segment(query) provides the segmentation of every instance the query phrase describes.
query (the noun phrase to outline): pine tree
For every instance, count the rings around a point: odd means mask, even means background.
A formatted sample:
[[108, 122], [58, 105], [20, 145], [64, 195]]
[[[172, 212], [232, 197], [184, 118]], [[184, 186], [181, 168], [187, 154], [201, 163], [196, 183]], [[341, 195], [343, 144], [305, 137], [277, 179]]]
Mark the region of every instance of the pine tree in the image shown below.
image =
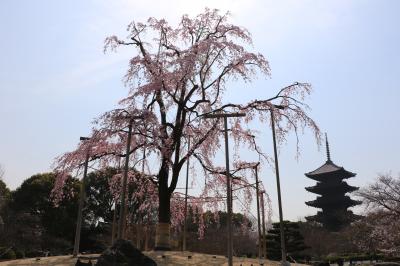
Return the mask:
[[[305, 258], [304, 250], [308, 248], [304, 243], [304, 238], [301, 234], [299, 230], [299, 226], [297, 222], [284, 221], [284, 225], [285, 243], [287, 255], [289, 260], [293, 259], [296, 260]], [[273, 229], [268, 230], [266, 238], [267, 242], [267, 255], [268, 259], [275, 260], [280, 260], [281, 258], [280, 230], [280, 226], [279, 222], [277, 223], [273, 223]]]

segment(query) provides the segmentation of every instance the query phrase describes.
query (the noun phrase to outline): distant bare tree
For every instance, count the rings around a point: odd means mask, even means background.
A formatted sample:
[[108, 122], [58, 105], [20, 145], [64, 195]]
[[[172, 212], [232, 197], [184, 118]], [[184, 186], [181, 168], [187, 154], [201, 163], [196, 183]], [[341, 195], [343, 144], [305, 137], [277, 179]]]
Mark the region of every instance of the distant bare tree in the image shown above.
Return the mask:
[[390, 174], [380, 174], [374, 183], [366, 187], [361, 189], [357, 192], [358, 196], [362, 198], [363, 202], [367, 208], [373, 211], [384, 210], [386, 214], [392, 215], [396, 217], [400, 217], [400, 176], [394, 177]]
[[354, 227], [353, 229], [358, 229], [360, 237], [355, 237], [358, 246], [365, 250], [372, 248], [377, 250], [385, 254], [399, 256], [400, 254], [400, 225], [398, 221], [400, 217], [400, 174], [396, 178], [390, 174], [382, 174], [377, 177], [375, 182], [359, 190], [358, 195], [363, 201], [369, 212], [367, 214], [358, 224], [359, 228]]

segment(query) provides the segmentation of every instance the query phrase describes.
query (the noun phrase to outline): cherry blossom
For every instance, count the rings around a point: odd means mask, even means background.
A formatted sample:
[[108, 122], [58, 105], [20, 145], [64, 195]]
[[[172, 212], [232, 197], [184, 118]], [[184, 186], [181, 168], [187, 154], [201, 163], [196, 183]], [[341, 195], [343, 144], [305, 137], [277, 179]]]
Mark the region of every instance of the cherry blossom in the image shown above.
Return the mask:
[[[108, 112], [97, 119], [90, 141], [81, 143], [75, 151], [65, 154], [57, 159], [55, 170], [60, 173], [54, 192], [60, 191], [67, 175], [81, 165], [88, 151], [91, 159], [101, 168], [111, 164], [116, 165], [123, 156], [127, 137], [126, 128], [129, 123], [133, 122], [133, 129], [131, 147], [131, 164], [135, 165], [141, 162], [138, 150], [146, 149], [146, 162], [157, 162], [142, 178], [155, 184], [154, 192], [158, 197], [158, 221], [159, 227], [156, 246], [163, 249], [169, 249], [169, 225], [177, 229], [182, 222], [182, 204], [175, 191], [182, 168], [190, 157], [194, 165], [202, 170], [207, 181], [203, 190], [197, 199], [191, 199], [190, 204], [200, 213], [206, 209], [221, 209], [225, 202], [216, 200], [209, 202], [203, 200], [211, 197], [215, 199], [225, 197], [226, 182], [225, 168], [215, 164], [215, 156], [222, 150], [223, 136], [221, 119], [204, 119], [204, 115], [213, 112], [245, 112], [246, 118], [230, 118], [230, 137], [234, 139], [235, 147], [246, 145], [249, 149], [258, 154], [261, 161], [271, 160], [268, 156], [257, 144], [254, 136], [261, 133], [249, 128], [249, 124], [256, 120], [269, 125], [271, 117], [269, 112], [274, 109], [278, 141], [284, 142], [289, 132], [294, 132], [298, 141], [298, 136], [306, 127], [312, 130], [318, 142], [320, 137], [319, 128], [307, 114], [308, 106], [304, 103], [305, 97], [311, 93], [311, 86], [307, 83], [296, 82], [281, 89], [277, 94], [262, 100], [254, 100], [248, 103], [224, 103], [224, 96], [228, 91], [227, 83], [240, 79], [249, 82], [259, 75], [270, 76], [270, 67], [264, 55], [248, 50], [252, 45], [252, 39], [248, 30], [229, 23], [229, 13], [221, 14], [218, 10], [206, 9], [204, 12], [192, 18], [184, 14], [177, 26], [172, 26], [164, 19], [149, 18], [145, 23], [131, 22], [127, 28], [128, 36], [125, 40], [113, 35], [105, 39], [105, 51], [116, 51], [122, 47], [132, 50], [132, 54], [124, 80], [129, 92], [127, 96], [119, 102], [119, 109]], [[247, 171], [248, 165], [240, 160], [240, 154], [234, 154], [234, 168], [231, 172], [234, 187], [251, 183], [242, 171]], [[246, 204], [250, 204], [253, 193], [248, 188], [240, 192]], [[285, 109], [275, 109], [276, 105], [283, 105]], [[143, 118], [131, 120], [139, 115]], [[187, 150], [189, 138], [191, 145]]]

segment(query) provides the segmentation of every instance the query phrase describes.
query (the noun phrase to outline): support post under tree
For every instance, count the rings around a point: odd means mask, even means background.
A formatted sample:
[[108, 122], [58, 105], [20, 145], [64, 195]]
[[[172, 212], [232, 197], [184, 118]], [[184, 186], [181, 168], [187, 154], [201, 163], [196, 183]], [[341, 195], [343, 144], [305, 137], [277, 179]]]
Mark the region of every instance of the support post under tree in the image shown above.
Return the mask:
[[277, 151], [276, 142], [275, 125], [274, 108], [282, 109], [285, 107], [281, 106], [273, 106], [275, 107], [270, 109], [271, 119], [272, 132], [273, 140], [274, 156], [275, 166], [276, 180], [277, 188], [278, 199], [279, 213], [280, 227], [281, 249], [281, 260], [282, 266], [287, 266], [286, 257], [285, 237], [284, 235], [283, 214], [282, 207], [281, 192], [280, 185], [279, 168]]
[[224, 120], [224, 125], [225, 145], [226, 167], [227, 189], [227, 197], [228, 219], [228, 264], [229, 266], [233, 265], [232, 250], [233, 252], [232, 239], [232, 202], [231, 198], [232, 194], [231, 187], [231, 180], [229, 166], [229, 152], [228, 133], [227, 122], [227, 118], [225, 115]]
[[130, 118], [128, 129], [128, 134], [126, 148], [126, 150], [124, 172], [122, 183], [121, 201], [120, 204], [120, 214], [118, 226], [117, 239], [122, 239], [125, 225], [125, 220], [126, 220], [125, 216], [126, 206], [125, 198], [127, 183], [127, 179], [129, 168], [129, 160], [130, 150], [132, 131], [133, 124], [133, 120], [131, 119]]
[[[73, 257], [77, 257], [77, 256], [79, 252], [80, 241], [82, 222], [82, 213], [85, 200], [86, 196], [86, 193], [85, 188], [87, 176], [88, 164], [90, 153], [88, 148], [86, 155], [84, 167], [84, 173], [81, 184], [80, 189], [80, 197], [79, 201], [78, 212], [76, 228], [75, 240], [74, 242]], [[83, 141], [89, 140], [91, 138], [84, 137], [80, 137], [80, 140]]]
[[264, 259], [267, 259], [266, 239], [266, 235], [265, 218], [265, 210], [264, 195], [265, 191], [261, 191], [260, 193], [261, 201], [262, 209], [261, 207], [262, 215], [262, 231], [263, 229], [262, 238], [262, 243], [263, 249], [262, 251], [263, 255], [262, 255]]
[[231, 180], [229, 166], [229, 149], [228, 136], [227, 117], [243, 117], [246, 115], [243, 113], [213, 113], [204, 115], [205, 118], [224, 118], [224, 125], [225, 147], [226, 170], [227, 186], [227, 217], [228, 237], [227, 246], [228, 266], [233, 266], [233, 248], [232, 225], [232, 199]]
[[[142, 235], [143, 221], [144, 215], [141, 215], [139, 212], [138, 214], [138, 221], [136, 229], [137, 233], [136, 242], [136, 246], [140, 251], [141, 249], [141, 241]], [[142, 165], [142, 177], [140, 178], [144, 178], [144, 174], [146, 153], [146, 149], [144, 146], [143, 150]]]
[[143, 119], [143, 116], [139, 115], [140, 116], [128, 116], [129, 121], [128, 128], [128, 134], [126, 146], [125, 162], [124, 169], [124, 173], [122, 183], [121, 201], [120, 206], [120, 210], [119, 214], [120, 214], [118, 226], [117, 239], [121, 239], [124, 237], [126, 217], [126, 196], [127, 184], [127, 180], [129, 169], [129, 159], [131, 150], [130, 148], [131, 144], [132, 134], [133, 123], [135, 119]]
[[112, 226], [111, 245], [113, 245], [115, 241], [115, 234], [116, 224], [117, 208], [116, 201], [114, 204], [113, 217]]
[[256, 182], [256, 195], [257, 213], [257, 218], [258, 236], [258, 258], [261, 259], [262, 255], [262, 245], [261, 232], [260, 213], [260, 205], [259, 194], [259, 190], [258, 171], [258, 165], [260, 163], [257, 163], [257, 165], [254, 166]]
[[[188, 195], [188, 188], [189, 170], [189, 166], [190, 168], [189, 162], [189, 158], [188, 156], [187, 161], [186, 177], [185, 192], [185, 198], [184, 219], [184, 223], [183, 238], [182, 251], [186, 251], [186, 247], [187, 229], [187, 213], [188, 205], [187, 207]], [[188, 137], [188, 151], [190, 151], [190, 137]]]

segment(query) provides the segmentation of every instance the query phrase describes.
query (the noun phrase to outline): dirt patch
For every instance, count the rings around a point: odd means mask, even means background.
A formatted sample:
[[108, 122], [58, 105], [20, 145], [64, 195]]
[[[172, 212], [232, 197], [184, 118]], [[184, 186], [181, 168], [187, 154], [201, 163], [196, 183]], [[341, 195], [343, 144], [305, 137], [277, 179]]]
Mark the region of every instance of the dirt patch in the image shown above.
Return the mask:
[[[157, 262], [157, 265], [162, 266], [186, 266], [190, 265], [207, 266], [228, 265], [227, 258], [223, 256], [189, 252], [169, 251], [151, 251], [149, 252], [144, 252], [144, 254], [150, 257]], [[68, 256], [44, 257], [39, 260], [33, 258], [29, 259], [15, 260], [4, 262], [0, 262], [0, 266], [31, 266], [36, 265], [59, 266], [74, 266], [77, 260], [70, 255]], [[236, 266], [243, 265], [241, 266], [260, 265], [259, 260], [255, 259], [242, 258], [234, 257], [234, 265]], [[262, 261], [265, 266], [280, 266], [279, 262], [266, 260], [268, 261]], [[88, 255], [81, 258], [82, 262], [87, 262], [89, 258], [95, 258], [100, 255]], [[291, 264], [294, 266], [306, 266], [301, 264]], [[93, 265], [97, 260], [92, 259]]]
[[[66, 256], [59, 256], [49, 257], [33, 258], [27, 259], [13, 260], [4, 262], [0, 262], [0, 266], [32, 266], [36, 265], [57, 266], [75, 266], [75, 264], [77, 260], [77, 258], [73, 258], [70, 254]], [[89, 257], [83, 257], [82, 256], [81, 261], [85, 262], [89, 262]], [[90, 255], [90, 257], [94, 257], [95, 258], [99, 256], [97, 255]], [[94, 264], [96, 260], [92, 259], [93, 264]]]

